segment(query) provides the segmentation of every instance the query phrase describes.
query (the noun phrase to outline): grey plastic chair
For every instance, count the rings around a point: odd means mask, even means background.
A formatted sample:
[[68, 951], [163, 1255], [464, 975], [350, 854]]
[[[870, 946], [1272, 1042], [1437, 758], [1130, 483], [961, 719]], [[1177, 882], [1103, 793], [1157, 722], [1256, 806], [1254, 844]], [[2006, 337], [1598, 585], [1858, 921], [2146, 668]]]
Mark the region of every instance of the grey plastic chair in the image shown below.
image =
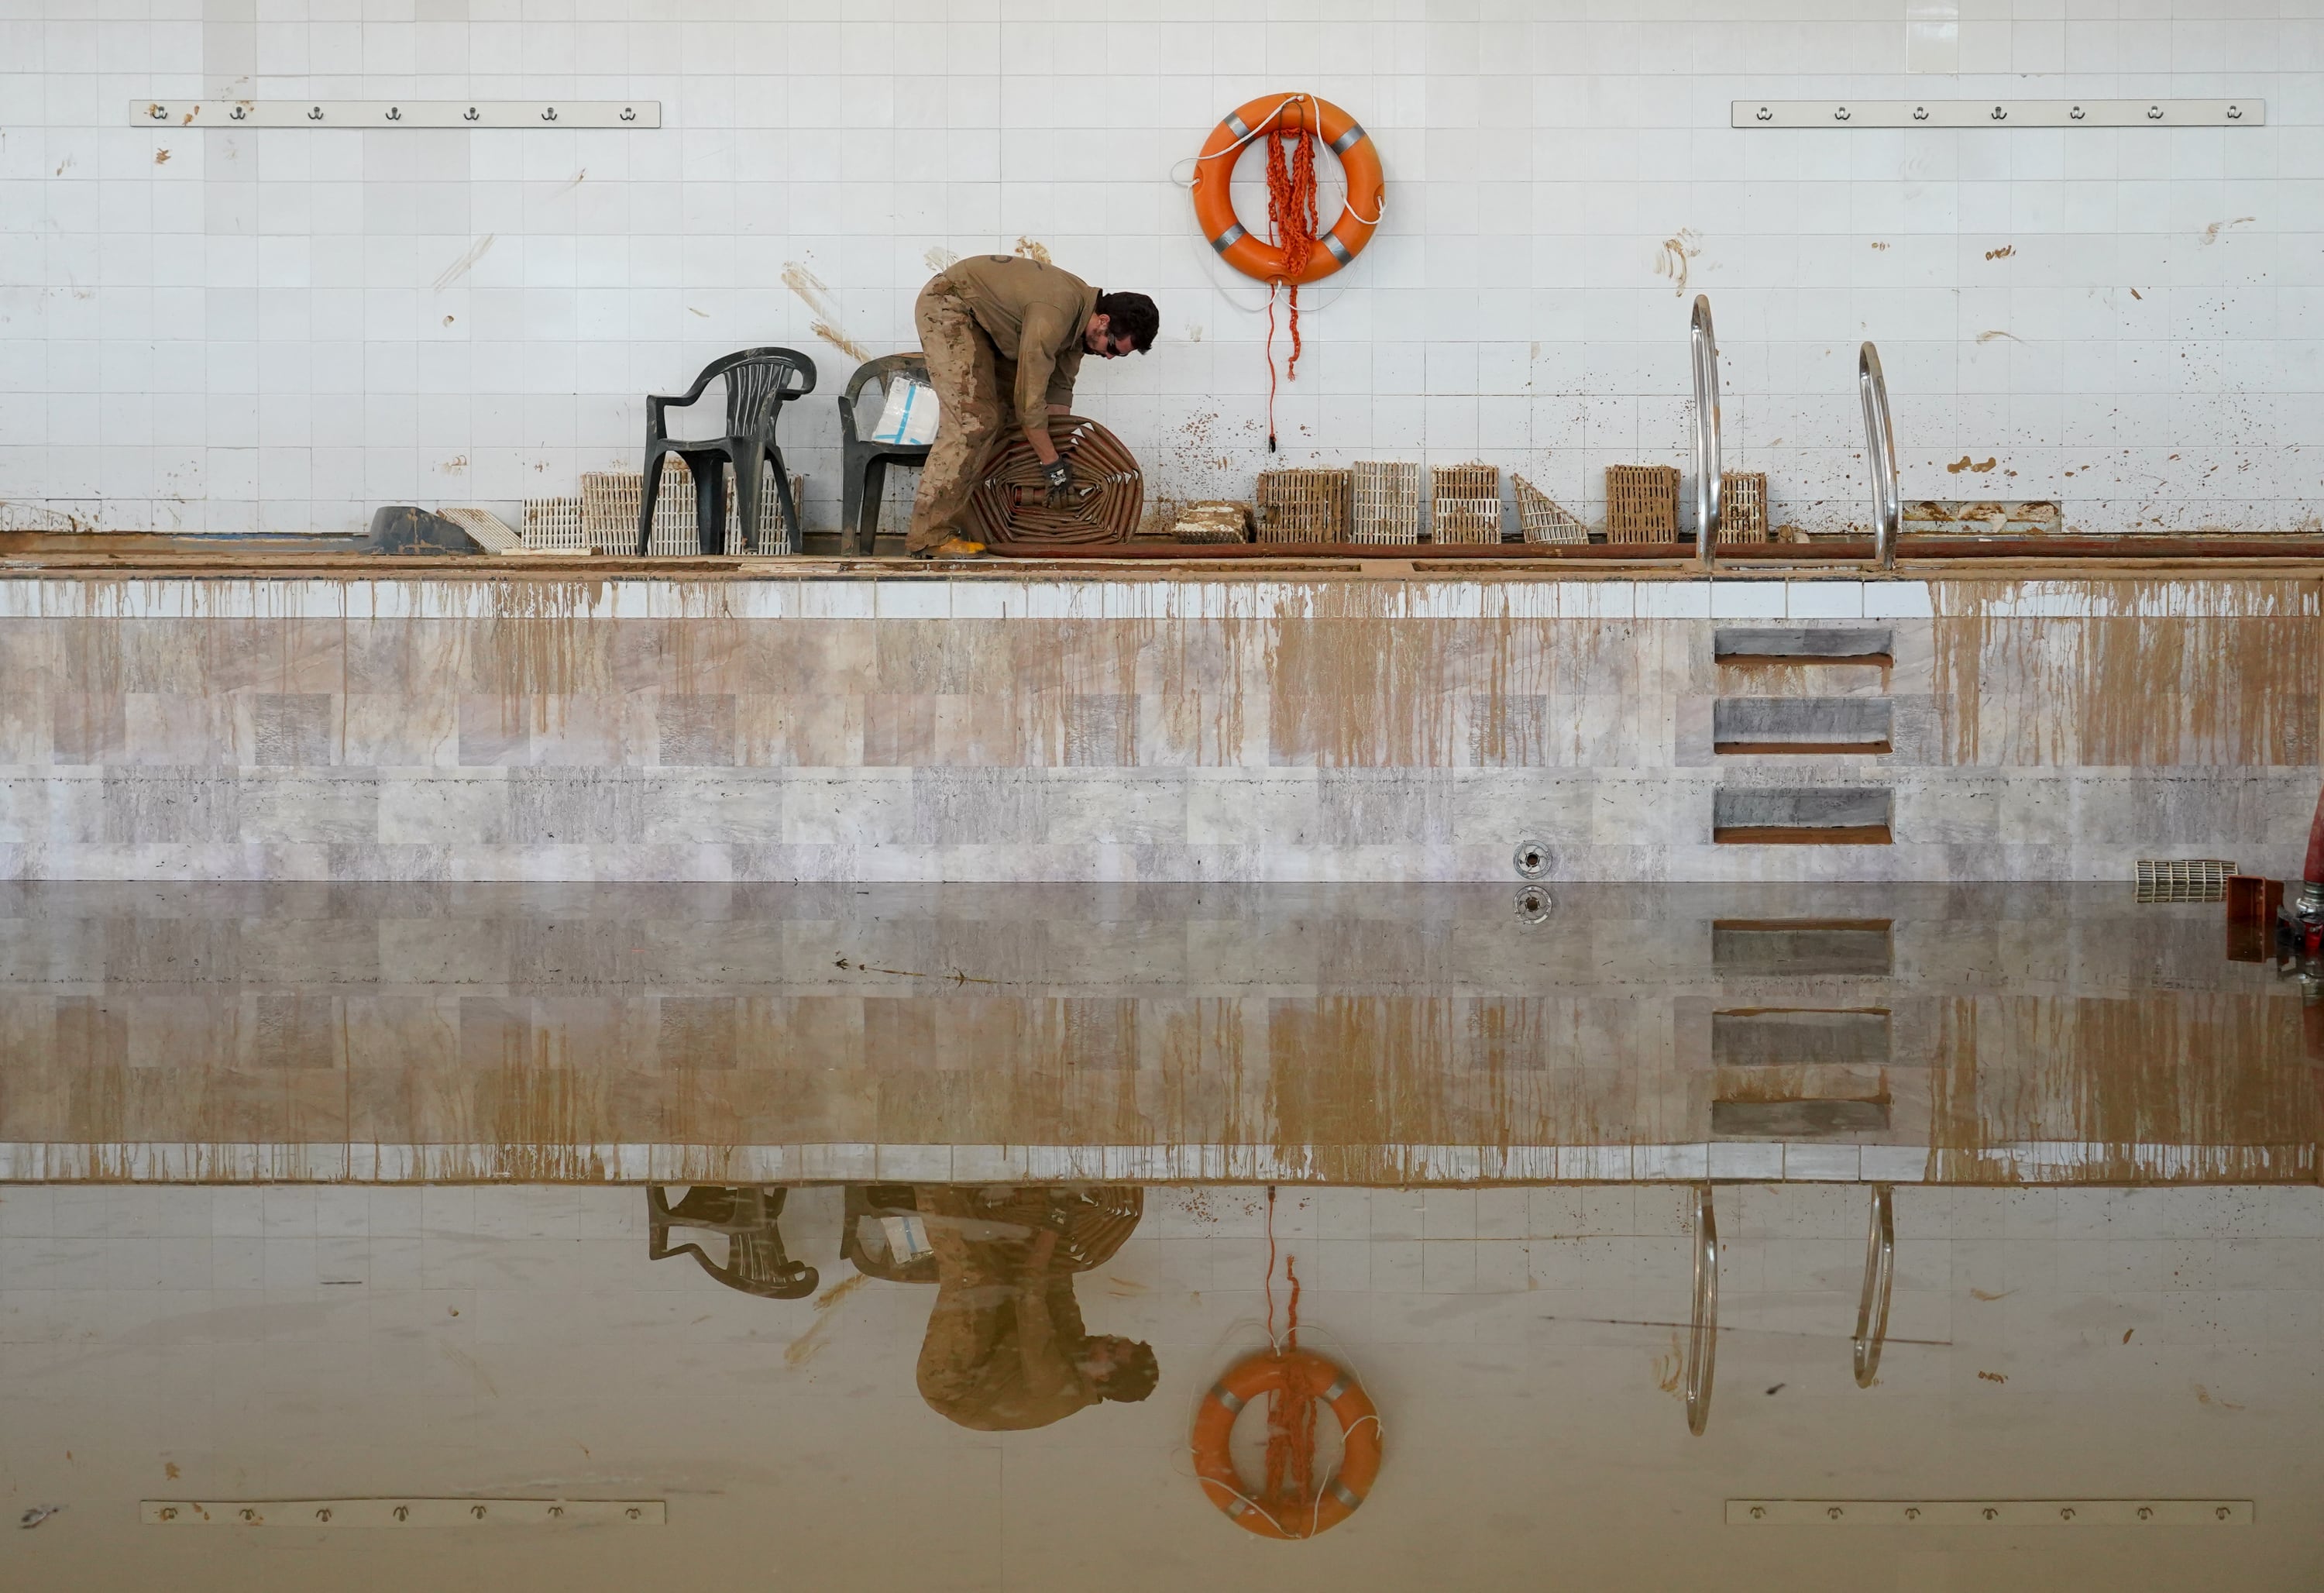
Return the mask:
[[[730, 1288], [763, 1298], [790, 1300], [812, 1295], [820, 1279], [816, 1268], [788, 1256], [779, 1226], [787, 1190], [743, 1186], [692, 1186], [676, 1206], [671, 1206], [659, 1185], [648, 1185], [650, 1261], [691, 1254], [707, 1274]], [[696, 1243], [669, 1244], [673, 1227], [695, 1228], [724, 1236], [728, 1243], [727, 1259], [722, 1266]]]
[[887, 467], [890, 462], [924, 465], [930, 448], [884, 443], [858, 436], [855, 409], [864, 385], [878, 382], [883, 404], [890, 383], [905, 376], [927, 384], [928, 375], [924, 357], [915, 352], [877, 357], [857, 367], [839, 402], [843, 436], [843, 542], [852, 539], [854, 552], [867, 555], [873, 552]]
[[[813, 359], [793, 349], [766, 346], [729, 354], [706, 366], [684, 396], [647, 395], [648, 417], [638, 549], [640, 558], [647, 553], [664, 460], [673, 453], [686, 460], [696, 486], [699, 549], [707, 555], [725, 551], [726, 466], [734, 468], [736, 502], [744, 546], [758, 552], [761, 467], [771, 464], [784, 525], [784, 553], [801, 551], [802, 533], [786, 467], [775, 438], [782, 404], [812, 393], [817, 377]], [[724, 376], [726, 384], [726, 436], [715, 439], [672, 439], [668, 434], [665, 410], [696, 403], [712, 382]]]

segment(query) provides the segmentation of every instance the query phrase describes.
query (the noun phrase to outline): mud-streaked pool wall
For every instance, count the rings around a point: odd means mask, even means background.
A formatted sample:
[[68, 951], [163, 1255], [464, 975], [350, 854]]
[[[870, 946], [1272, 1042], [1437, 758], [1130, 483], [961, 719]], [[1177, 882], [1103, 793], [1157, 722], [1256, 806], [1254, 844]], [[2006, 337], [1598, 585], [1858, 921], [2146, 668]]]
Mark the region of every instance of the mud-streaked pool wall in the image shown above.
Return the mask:
[[[1448, 579], [1180, 573], [1143, 578], [551, 579], [518, 578], [15, 579], [0, 585], [0, 875], [59, 879], [1503, 881], [1519, 842], [1538, 843], [1551, 880], [2130, 878], [2137, 858], [2211, 857], [2282, 874], [2295, 867], [2319, 782], [2319, 583], [2310, 578], [1893, 580]], [[1891, 845], [1715, 844], [1714, 794], [1757, 788], [1886, 792]], [[1878, 699], [1890, 727], [1886, 755], [1715, 751], [1713, 703], [1731, 697]], [[1773, 624], [1857, 630], [1889, 647], [1887, 664], [1737, 666], [1713, 657], [1722, 627]]]

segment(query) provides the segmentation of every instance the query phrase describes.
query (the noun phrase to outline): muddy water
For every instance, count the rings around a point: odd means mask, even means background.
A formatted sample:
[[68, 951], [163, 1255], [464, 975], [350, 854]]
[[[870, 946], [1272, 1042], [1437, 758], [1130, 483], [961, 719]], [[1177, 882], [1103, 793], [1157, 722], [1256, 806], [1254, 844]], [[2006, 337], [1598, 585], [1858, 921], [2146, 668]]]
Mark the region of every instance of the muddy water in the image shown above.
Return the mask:
[[[1895, 1272], [1870, 1386], [1851, 1375], [1868, 1196], [1842, 1186], [1722, 1186], [1712, 1376], [1688, 1363], [1691, 1199], [1671, 1186], [1452, 1190], [917, 1184], [797, 1189], [0, 1187], [0, 1578], [12, 1587], [256, 1592], [404, 1588], [914, 1587], [944, 1592], [1526, 1587], [1542, 1580], [1609, 1588], [2123, 1590], [2310, 1589], [2324, 1540], [2318, 1315], [2324, 1193], [2312, 1186], [2234, 1190], [1897, 1190]], [[1311, 1526], [1365, 1440], [1381, 1454], [1355, 1513], [1304, 1542], [1260, 1542], [1195, 1478], [1191, 1438], [1213, 1388], [1293, 1331], [1368, 1403], [1377, 1425], [1319, 1412], [1310, 1497], [1268, 1486], [1261, 1399], [1208, 1450], [1268, 1520]], [[1690, 1436], [1683, 1394], [1703, 1394], [1704, 1433]]]
[[413, 1181], [1184, 1181], [1410, 1185], [1728, 1178], [1996, 1183], [2313, 1181], [2319, 1112], [2298, 988], [2265, 966], [2228, 960], [2218, 905], [2137, 905], [2126, 886], [1562, 887], [1538, 922], [1502, 887], [136, 886], [11, 886], [0, 898], [0, 1172], [19, 1180]]

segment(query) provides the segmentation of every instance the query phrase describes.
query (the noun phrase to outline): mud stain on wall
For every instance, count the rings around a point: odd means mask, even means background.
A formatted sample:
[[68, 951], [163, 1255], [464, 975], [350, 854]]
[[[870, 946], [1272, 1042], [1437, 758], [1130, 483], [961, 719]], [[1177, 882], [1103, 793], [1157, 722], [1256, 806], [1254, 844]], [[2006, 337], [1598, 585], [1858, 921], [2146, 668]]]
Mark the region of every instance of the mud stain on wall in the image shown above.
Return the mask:
[[[2063, 584], [1933, 582], [1935, 669], [1949, 759], [1968, 764], [2203, 765], [2298, 766], [2318, 761], [2319, 695], [2324, 685], [2316, 583], [2263, 579], [2193, 582], [2153, 578]], [[2043, 612], [2061, 598], [2084, 607], [2088, 616], [2070, 619]]]
[[432, 286], [435, 292], [444, 292], [471, 271], [493, 247], [496, 240], [496, 234], [487, 234], [479, 239], [435, 278]]
[[831, 291], [804, 263], [787, 261], [779, 276], [787, 288], [813, 311], [810, 332], [861, 362], [873, 357], [841, 328], [839, 312], [829, 296]]
[[[2292, 1064], [2300, 1046], [2298, 998], [2182, 992], [2130, 998], [2000, 996], [1953, 999], [1943, 1014], [1941, 1064], [1932, 1075], [1931, 1179], [1960, 1183], [2298, 1181], [2315, 1175], [2319, 1101], [2306, 1069]], [[2073, 1147], [2063, 1162], [2043, 1146]]]

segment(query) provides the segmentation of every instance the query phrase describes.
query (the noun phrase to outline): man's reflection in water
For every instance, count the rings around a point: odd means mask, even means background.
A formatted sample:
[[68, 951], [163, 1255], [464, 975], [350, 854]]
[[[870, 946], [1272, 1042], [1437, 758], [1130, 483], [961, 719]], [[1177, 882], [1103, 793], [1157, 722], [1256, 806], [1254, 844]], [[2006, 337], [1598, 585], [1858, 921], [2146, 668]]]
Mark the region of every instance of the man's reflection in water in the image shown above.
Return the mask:
[[929, 1405], [959, 1425], [988, 1431], [1042, 1427], [1103, 1400], [1140, 1401], [1151, 1394], [1158, 1377], [1158, 1363], [1149, 1344], [1086, 1331], [1074, 1294], [1074, 1275], [1103, 1264], [1125, 1243], [1142, 1214], [1142, 1192], [1136, 1189], [1056, 1189], [920, 1185], [911, 1191], [933, 1257], [939, 1290], [920, 1354], [917, 1382]]

